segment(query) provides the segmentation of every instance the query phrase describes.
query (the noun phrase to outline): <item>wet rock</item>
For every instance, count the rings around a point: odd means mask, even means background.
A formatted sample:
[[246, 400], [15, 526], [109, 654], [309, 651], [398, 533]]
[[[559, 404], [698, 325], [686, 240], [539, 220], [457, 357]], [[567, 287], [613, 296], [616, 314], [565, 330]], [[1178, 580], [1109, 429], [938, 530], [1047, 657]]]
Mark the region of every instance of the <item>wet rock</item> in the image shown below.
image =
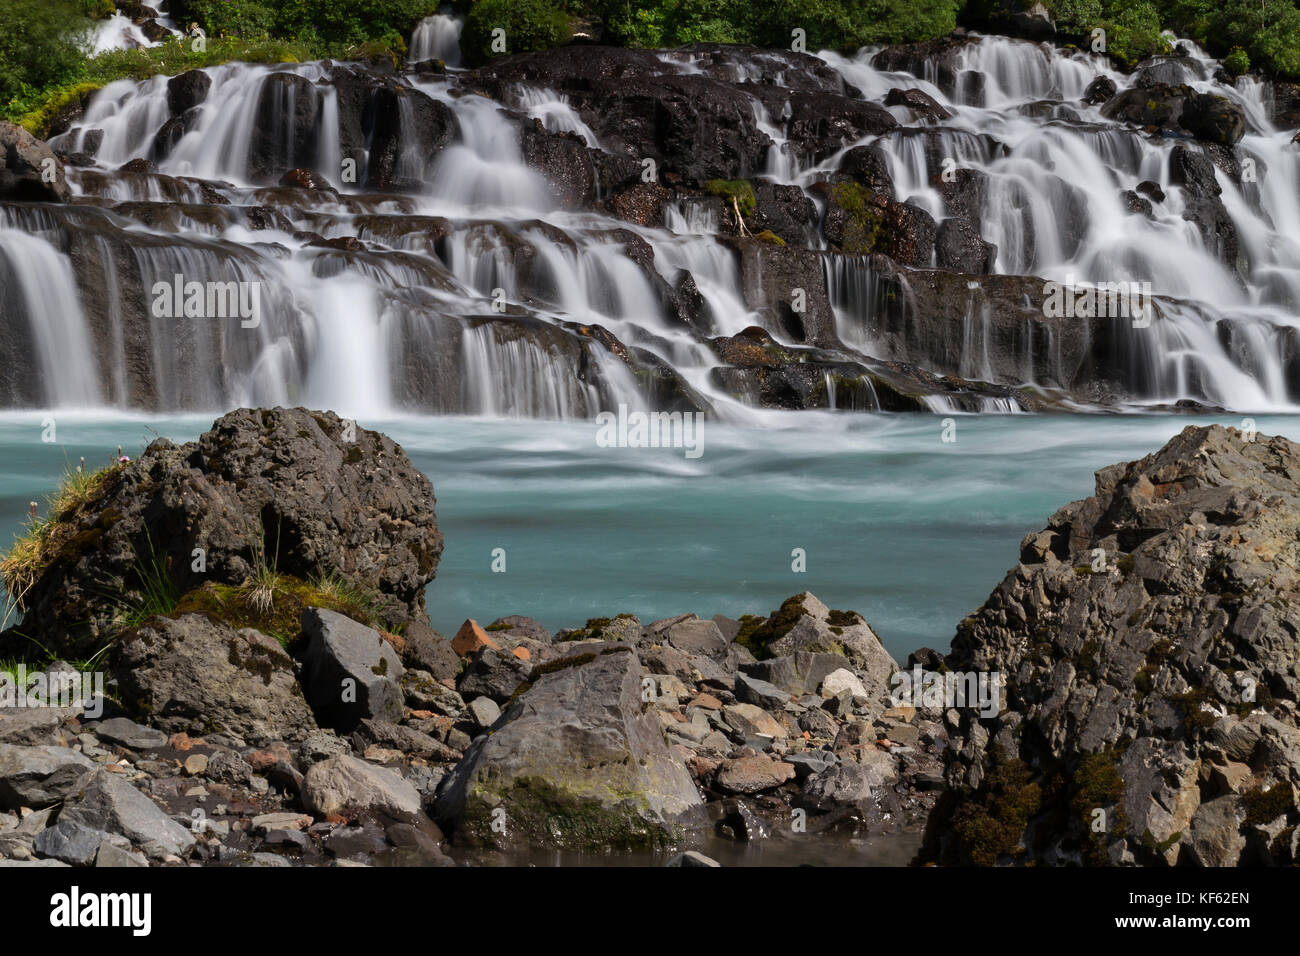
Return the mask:
[[521, 139], [521, 151], [525, 163], [540, 173], [548, 185], [552, 199], [559, 209], [587, 208], [595, 198], [597, 191], [597, 172], [585, 140], [576, 133], [554, 133], [547, 130], [539, 119], [523, 127]]
[[262, 81], [255, 107], [255, 118], [248, 146], [248, 176], [256, 182], [276, 182], [287, 171], [297, 167], [310, 167], [316, 160], [316, 143], [321, 105], [321, 93], [313, 83], [304, 77], [292, 72], [272, 72]]
[[1088, 86], [1085, 90], [1083, 97], [1084, 102], [1091, 105], [1096, 105], [1104, 103], [1114, 97], [1118, 93], [1117, 85], [1112, 78], [1105, 76], [1097, 76]]
[[670, 173], [689, 181], [744, 178], [762, 170], [771, 139], [758, 128], [751, 98], [729, 84], [704, 75], [683, 75], [669, 68], [648, 51], [583, 46], [567, 47], [495, 60], [469, 76], [466, 80], [508, 101], [512, 84], [524, 84], [552, 89], [565, 96], [608, 151], [638, 159], [655, 159], [662, 180]]
[[1179, 121], [1183, 128], [1192, 133], [1197, 139], [1229, 147], [1235, 146], [1246, 132], [1246, 120], [1241, 108], [1223, 95], [1193, 93], [1187, 98]]
[[697, 851], [692, 850], [679, 854], [671, 859], [664, 865], [668, 867], [720, 867], [721, 864], [709, 857]]
[[987, 274], [992, 272], [997, 253], [997, 247], [983, 239], [975, 225], [967, 219], [950, 218], [943, 221], [938, 227], [935, 240], [936, 264], [940, 269], [969, 274]]
[[169, 110], [174, 117], [178, 117], [204, 102], [211, 86], [211, 77], [201, 70], [192, 70], [169, 78], [167, 85], [167, 99]]
[[[437, 818], [457, 843], [544, 846], [584, 849], [666, 845], [700, 821], [702, 802], [686, 769], [669, 754], [654, 714], [642, 710], [642, 682], [646, 675], [631, 648], [607, 644], [555, 662], [507, 707], [493, 734], [479, 738], [445, 782], [436, 805]], [[504, 819], [506, 834], [497, 833], [492, 826], [494, 819]]]
[[885, 106], [902, 106], [908, 108], [916, 119], [924, 119], [936, 122], [950, 118], [952, 114], [922, 90], [914, 88], [906, 89], [893, 88], [887, 94], [884, 101]]
[[367, 717], [394, 721], [400, 720], [403, 714], [403, 695], [400, 683], [404, 669], [395, 650], [378, 632], [338, 613], [319, 608], [309, 608], [303, 614], [302, 627], [309, 640], [303, 662], [302, 684], [304, 694], [322, 724], [342, 732], [349, 732]]

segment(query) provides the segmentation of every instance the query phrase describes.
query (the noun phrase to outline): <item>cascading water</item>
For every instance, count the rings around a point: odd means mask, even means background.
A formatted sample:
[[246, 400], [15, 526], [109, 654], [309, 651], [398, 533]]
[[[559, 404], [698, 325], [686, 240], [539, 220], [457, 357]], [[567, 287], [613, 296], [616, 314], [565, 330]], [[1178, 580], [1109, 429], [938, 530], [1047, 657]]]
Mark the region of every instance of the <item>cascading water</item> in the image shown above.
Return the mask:
[[[649, 368], [670, 369], [695, 398], [723, 417], [745, 416], [754, 400], [714, 374], [725, 364], [706, 340], [762, 326], [782, 348], [810, 346], [808, 327], [766, 304], [762, 265], [741, 267], [727, 205], [709, 195], [673, 196], [654, 222], [633, 223], [602, 210], [569, 208], [526, 155], [520, 128], [536, 121], [560, 143], [602, 149], [593, 117], [545, 85], [512, 85], [498, 102], [433, 71], [372, 81], [343, 63], [269, 67], [232, 64], [207, 69], [202, 103], [174, 116], [172, 81], [110, 83], [53, 146], [94, 156], [67, 176], [81, 203], [35, 216], [29, 206], [1, 204], [6, 322], [24, 331], [33, 353], [31, 382], [0, 393], [10, 406], [112, 405], [208, 411], [240, 402], [306, 402], [356, 414], [410, 411], [581, 417], [621, 401], [652, 401]], [[882, 152], [895, 193], [943, 223], [948, 211], [943, 175], [952, 166], [978, 176], [983, 186], [972, 217], [981, 238], [996, 247], [990, 271], [941, 294], [953, 315], [946, 346], [918, 356], [915, 295], [925, 270], [890, 278], [873, 259], [831, 253], [819, 236], [810, 239], [831, 315], [816, 361], [884, 373], [882, 363], [934, 361], [936, 373], [1009, 386], [1068, 388], [1080, 365], [1077, 335], [1064, 326], [1009, 332], [996, 324], [990, 288], [1000, 274], [1066, 283], [1146, 282], [1156, 298], [1152, 324], [1080, 333], [1131, 401], [1161, 403], [1190, 399], [1245, 411], [1295, 407], [1300, 291], [1300, 153], [1270, 121], [1266, 87], [1254, 80], [1215, 86], [1215, 64], [1199, 51], [1169, 67], [1194, 88], [1226, 95], [1244, 111], [1248, 127], [1236, 155], [1261, 173], [1252, 180], [1220, 168], [1213, 174], [1242, 252], [1236, 265], [1226, 260], [1185, 215], [1194, 202], [1179, 186], [1172, 156], [1176, 144], [1106, 118], [1080, 96], [1100, 76], [1128, 82], [1101, 58], [987, 36], [964, 43], [951, 70], [924, 63], [914, 74], [877, 69], [870, 49], [851, 59], [824, 52], [823, 62], [873, 102], [895, 89], [920, 89], [951, 115], [939, 122], [916, 122], [905, 106], [889, 108], [902, 126], [853, 141], [818, 161], [798, 153], [785, 133], [792, 118], [751, 95], [749, 118], [770, 144], [760, 170], [782, 188], [802, 188], [823, 213], [816, 182], [835, 172], [850, 148], [867, 145]], [[197, 325], [151, 312], [151, 287], [174, 277], [261, 285], [261, 317], [252, 328], [227, 315]], [[785, 76], [766, 62], [719, 64], [692, 52], [660, 55], [663, 70], [683, 77], [708, 73], [749, 93]], [[421, 23], [411, 41], [411, 62], [438, 58], [455, 67], [459, 21], [442, 13]], [[850, 398], [840, 371], [821, 370], [821, 407], [884, 407], [872, 377]], [[1014, 397], [922, 395], [921, 405], [935, 409], [1017, 410]], [[1151, 182], [1166, 196], [1147, 216], [1128, 214], [1121, 193]], [[306, 165], [329, 190], [273, 185], [287, 170]], [[445, 109], [455, 129], [445, 147], [429, 151], [430, 122]], [[395, 99], [387, 127], [356, 105], [358, 96]], [[676, 312], [685, 290], [699, 305], [690, 323]], [[143, 158], [153, 169], [117, 169]]]
[[413, 64], [432, 59], [441, 60], [448, 66], [459, 66], [461, 62], [460, 43], [463, 22], [460, 18], [444, 13], [440, 13], [422, 20], [414, 32], [409, 48], [409, 59]]

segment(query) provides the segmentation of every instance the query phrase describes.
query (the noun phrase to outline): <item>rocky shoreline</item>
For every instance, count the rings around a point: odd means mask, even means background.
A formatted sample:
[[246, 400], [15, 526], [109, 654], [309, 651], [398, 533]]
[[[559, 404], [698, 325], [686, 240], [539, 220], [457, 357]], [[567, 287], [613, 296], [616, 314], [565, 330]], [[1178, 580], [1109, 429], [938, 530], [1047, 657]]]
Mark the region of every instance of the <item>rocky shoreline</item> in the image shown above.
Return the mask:
[[[1295, 862], [1300, 764], [1294, 607], [1300, 449], [1285, 439], [1190, 427], [1151, 457], [1100, 471], [1096, 497], [1067, 506], [1022, 544], [1021, 563], [959, 631], [948, 656], [922, 648], [899, 665], [862, 616], [799, 593], [765, 616], [703, 619], [691, 613], [645, 624], [625, 613], [552, 634], [525, 616], [466, 622], [450, 640], [432, 630], [422, 602], [442, 550], [432, 487], [391, 440], [327, 413], [282, 408], [231, 412], [189, 445], [156, 440], [138, 460], [107, 469], [52, 518], [24, 589], [25, 621], [0, 635], [0, 659], [30, 654], [31, 638], [106, 679], [96, 709], [86, 692], [40, 708], [9, 693], [0, 710], [0, 857], [6, 865], [444, 865], [530, 861], [534, 854], [635, 854], [648, 861], [707, 866], [710, 846], [783, 847], [815, 860], [815, 846], [923, 846], [918, 858], [945, 864], [1222, 864]], [[1001, 702], [943, 697], [963, 674], [1002, 675]], [[64, 682], [88, 692], [76, 667], [57, 662], [26, 693]], [[936, 677], [909, 699], [903, 676]]]

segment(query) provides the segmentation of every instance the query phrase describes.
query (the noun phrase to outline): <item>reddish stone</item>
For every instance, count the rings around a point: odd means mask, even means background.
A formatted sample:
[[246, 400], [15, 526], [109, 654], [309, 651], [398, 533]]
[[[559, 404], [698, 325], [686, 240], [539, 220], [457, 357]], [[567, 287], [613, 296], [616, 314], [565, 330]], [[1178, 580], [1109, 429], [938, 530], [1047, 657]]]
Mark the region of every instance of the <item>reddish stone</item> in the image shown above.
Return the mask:
[[512, 655], [523, 661], [531, 661], [531, 653], [526, 647], [518, 646], [512, 650]]
[[191, 750], [195, 742], [185, 732], [181, 732], [172, 735], [168, 741], [168, 745], [173, 749], [183, 752]]
[[473, 653], [485, 648], [499, 649], [499, 645], [495, 643], [475, 620], [467, 619], [458, 631], [452, 641], [453, 648], [461, 657], [468, 657]]
[[287, 747], [281, 744], [277, 744], [263, 750], [259, 750], [246, 755], [245, 759], [255, 771], [263, 771], [275, 766], [279, 761], [293, 765], [293, 758]]

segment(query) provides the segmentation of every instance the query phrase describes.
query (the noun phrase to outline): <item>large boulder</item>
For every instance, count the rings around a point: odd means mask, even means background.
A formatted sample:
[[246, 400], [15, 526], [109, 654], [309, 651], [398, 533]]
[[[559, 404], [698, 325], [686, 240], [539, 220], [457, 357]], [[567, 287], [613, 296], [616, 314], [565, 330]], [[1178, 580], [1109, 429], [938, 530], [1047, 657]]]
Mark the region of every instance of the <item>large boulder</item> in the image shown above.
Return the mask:
[[945, 664], [951, 673], [1000, 673], [1007, 691], [1003, 710], [991, 717], [969, 708], [950, 712], [953, 729], [947, 774], [951, 792], [946, 809], [931, 821], [931, 853], [942, 861], [984, 863], [1004, 861], [1223, 865], [1295, 861], [1300, 785], [1300, 679], [1295, 668], [1300, 609], [1300, 445], [1221, 427], [1188, 427], [1152, 456], [1100, 470], [1094, 496], [1066, 506], [1021, 544], [1021, 560], [978, 611], [961, 623]]
[[[122, 613], [144, 603], [144, 591], [155, 586], [184, 595], [208, 583], [239, 587], [271, 572], [300, 585], [327, 578], [369, 595], [375, 615], [391, 628], [423, 616], [424, 588], [434, 575], [443, 544], [435, 520], [433, 487], [392, 440], [327, 412], [279, 408], [267, 410], [240, 409], [221, 417], [198, 441], [179, 446], [159, 438], [136, 461], [113, 467], [80, 503], [55, 518], [48, 560], [38, 568], [24, 598], [24, 631], [66, 657], [88, 657], [119, 631]], [[208, 600], [200, 604], [220, 617], [218, 606]]]
[[250, 741], [301, 739], [318, 728], [298, 683], [294, 661], [276, 641], [255, 630], [234, 628], [196, 613], [174, 618], [155, 617], [122, 637], [114, 646], [111, 660], [123, 703], [136, 714], [168, 732], [185, 732], [197, 735], [214, 732]]
[[631, 646], [596, 644], [543, 667], [532, 686], [510, 703], [491, 734], [478, 739], [441, 787], [435, 813], [458, 843], [504, 847], [532, 846], [591, 850], [670, 846], [701, 821], [702, 801], [685, 767], [670, 755], [657, 719], [642, 703], [647, 676]]
[[317, 160], [317, 140], [322, 104], [322, 93], [313, 83], [301, 75], [288, 71], [271, 73], [262, 80], [254, 109], [255, 115], [248, 146], [247, 172], [250, 179], [259, 183], [275, 183], [289, 170], [299, 167], [312, 167]]
[[66, 180], [62, 163], [47, 144], [15, 124], [0, 119], [0, 200], [43, 202], [67, 202], [71, 197], [71, 189]]

